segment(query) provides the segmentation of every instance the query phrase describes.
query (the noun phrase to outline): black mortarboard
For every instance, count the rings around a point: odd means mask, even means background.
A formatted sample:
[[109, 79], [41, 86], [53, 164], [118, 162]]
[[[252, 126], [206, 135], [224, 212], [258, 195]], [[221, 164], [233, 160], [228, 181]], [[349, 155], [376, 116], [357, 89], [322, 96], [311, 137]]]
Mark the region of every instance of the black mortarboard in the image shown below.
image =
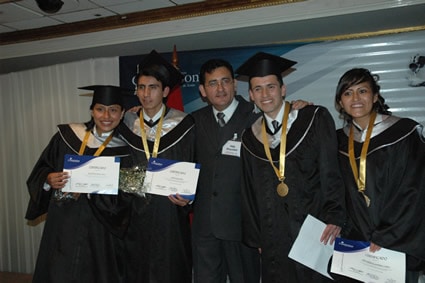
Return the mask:
[[250, 78], [255, 77], [261, 77], [269, 75], [273, 75], [282, 76], [282, 73], [288, 70], [297, 63], [297, 62], [278, 56], [262, 52], [260, 52], [249, 58], [247, 61], [246, 61], [235, 71], [238, 75], [245, 76]]
[[166, 60], [153, 49], [150, 54], [145, 57], [137, 66], [137, 71], [140, 75], [140, 73], [148, 73], [153, 72], [157, 73], [160, 77], [163, 84], [171, 89], [182, 82], [183, 76], [179, 70]]
[[117, 86], [107, 85], [93, 85], [91, 86], [79, 87], [79, 89], [88, 90], [92, 90], [93, 92], [92, 97], [93, 95], [92, 103], [90, 109], [97, 103], [108, 105], [116, 104], [120, 105], [124, 108], [125, 101], [124, 100], [124, 96], [127, 96], [134, 92], [134, 90], [125, 89]]

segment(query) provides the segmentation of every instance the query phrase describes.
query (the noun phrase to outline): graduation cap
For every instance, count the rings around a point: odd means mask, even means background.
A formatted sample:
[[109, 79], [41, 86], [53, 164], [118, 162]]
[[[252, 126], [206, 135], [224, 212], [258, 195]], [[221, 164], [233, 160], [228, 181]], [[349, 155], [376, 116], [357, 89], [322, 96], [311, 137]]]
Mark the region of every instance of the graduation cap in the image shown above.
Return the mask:
[[93, 94], [88, 95], [93, 97], [92, 102], [90, 109], [97, 103], [108, 105], [117, 104], [127, 109], [125, 106], [128, 101], [131, 101], [131, 96], [138, 97], [133, 94], [134, 90], [125, 89], [117, 86], [107, 85], [94, 85], [90, 86], [80, 87], [78, 89], [89, 90], [93, 91]]
[[291, 71], [291, 67], [297, 63], [297, 62], [278, 56], [262, 52], [259, 52], [251, 57], [246, 61], [235, 71], [238, 75], [245, 76], [250, 78], [255, 77], [263, 77], [269, 75], [275, 75], [281, 77], [283, 72]]
[[177, 68], [167, 61], [153, 49], [149, 55], [148, 55], [138, 64], [137, 69], [138, 74], [151, 74], [155, 73], [161, 78], [160, 80], [164, 86], [168, 86], [171, 89], [182, 82], [183, 76]]

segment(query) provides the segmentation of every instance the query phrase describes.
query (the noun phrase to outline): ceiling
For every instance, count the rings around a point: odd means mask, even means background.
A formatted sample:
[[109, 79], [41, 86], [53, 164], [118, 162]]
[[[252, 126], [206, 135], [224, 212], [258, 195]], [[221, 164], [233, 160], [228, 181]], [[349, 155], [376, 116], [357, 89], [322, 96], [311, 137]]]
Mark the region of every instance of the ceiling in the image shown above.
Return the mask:
[[168, 8], [191, 3], [201, 2], [204, 0], [61, 0], [64, 4], [58, 12], [52, 14], [44, 12], [39, 8], [35, 0], [0, 0], [0, 33], [11, 32], [21, 30], [31, 29], [77, 22], [82, 21], [132, 13], [137, 12], [163, 8]]
[[0, 0], [0, 73], [7, 73], [54, 64], [80, 60], [89, 58], [144, 54], [153, 49], [163, 52], [171, 52], [173, 45], [177, 45], [178, 50], [195, 50], [266, 44], [349, 36], [364, 36], [421, 29], [425, 29], [425, 0], [304, 0], [263, 1], [257, 0], [131, 0], [63, 0], [64, 5], [57, 13], [51, 14], [41, 11], [34, 0]]

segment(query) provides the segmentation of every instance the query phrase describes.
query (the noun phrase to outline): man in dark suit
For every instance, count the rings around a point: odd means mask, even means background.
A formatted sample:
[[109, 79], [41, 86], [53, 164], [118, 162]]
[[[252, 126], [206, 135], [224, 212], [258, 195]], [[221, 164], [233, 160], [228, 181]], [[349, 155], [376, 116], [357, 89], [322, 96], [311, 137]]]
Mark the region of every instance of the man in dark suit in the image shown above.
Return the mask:
[[226, 282], [227, 277], [233, 282], [239, 282], [243, 283], [252, 282], [258, 283], [260, 279], [260, 258], [258, 250], [245, 246], [241, 241], [241, 183], [240, 138], [243, 130], [251, 125], [258, 115], [254, 113], [254, 106], [236, 94], [236, 83], [232, 66], [226, 61], [219, 59], [212, 59], [203, 64], [200, 71], [200, 84], [199, 89], [202, 96], [208, 100], [209, 105], [193, 113], [196, 127], [196, 158], [201, 167], [196, 197], [193, 207], [194, 213], [192, 230], [193, 240], [194, 281], [203, 283], [212, 282]]

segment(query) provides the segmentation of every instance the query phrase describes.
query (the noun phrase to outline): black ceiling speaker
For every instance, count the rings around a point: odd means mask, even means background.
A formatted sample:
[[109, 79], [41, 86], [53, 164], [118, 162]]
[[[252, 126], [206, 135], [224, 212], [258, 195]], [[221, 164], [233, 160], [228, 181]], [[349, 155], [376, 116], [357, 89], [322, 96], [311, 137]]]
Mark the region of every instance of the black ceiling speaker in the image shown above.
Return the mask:
[[50, 13], [55, 13], [59, 11], [63, 5], [64, 3], [60, 0], [36, 0], [38, 6], [43, 12]]

